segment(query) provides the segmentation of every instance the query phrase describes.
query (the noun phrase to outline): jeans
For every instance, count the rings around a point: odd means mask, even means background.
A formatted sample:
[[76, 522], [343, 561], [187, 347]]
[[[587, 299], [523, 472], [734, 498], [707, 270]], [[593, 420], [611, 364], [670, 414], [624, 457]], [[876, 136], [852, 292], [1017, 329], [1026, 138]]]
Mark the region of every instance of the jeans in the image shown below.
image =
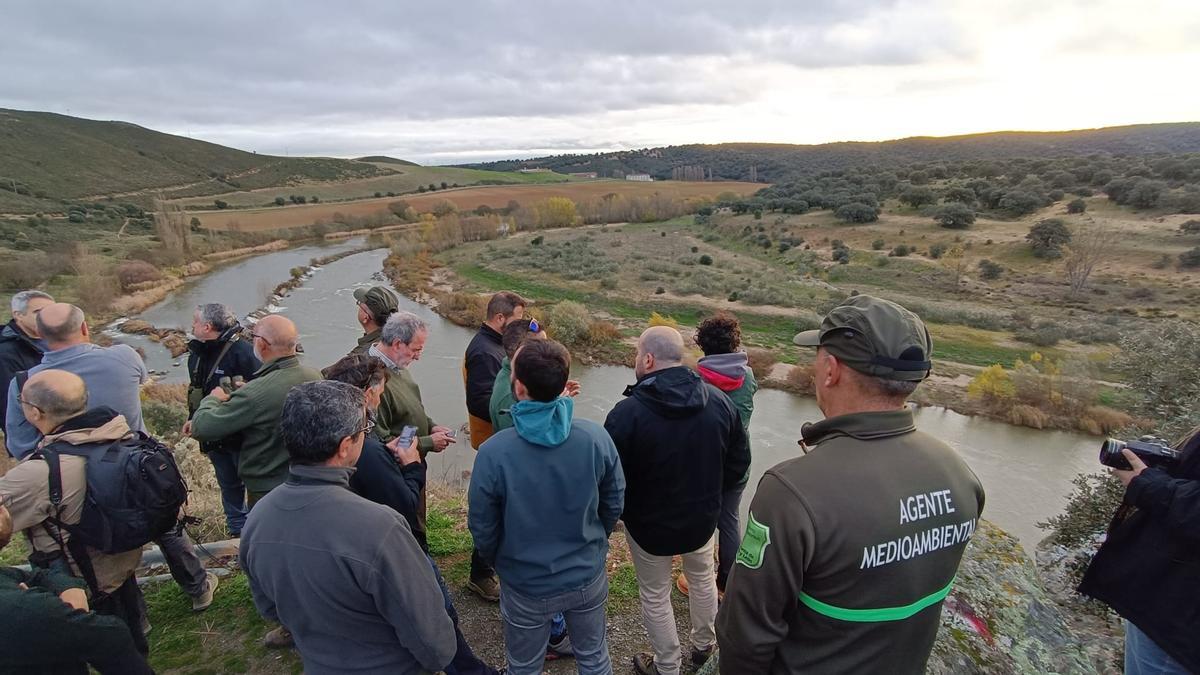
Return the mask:
[[149, 653], [148, 643], [141, 627], [145, 618], [145, 603], [134, 576], [130, 576], [119, 588], [108, 594], [98, 594], [92, 597], [91, 610], [99, 614], [109, 615], [121, 619], [129, 628], [136, 650], [144, 655]]
[[453, 603], [447, 586], [433, 558], [427, 555], [444, 598], [445, 608], [454, 625], [455, 629], [457, 646], [453, 661], [443, 670], [448, 675], [496, 675], [497, 671], [491, 668], [484, 663], [474, 654], [459, 627], [459, 618]]
[[717, 586], [719, 590], [724, 590], [726, 582], [734, 564], [740, 542], [739, 514], [740, 504], [746, 483], [742, 484], [724, 492], [722, 496], [721, 508], [718, 519], [718, 555]]
[[206, 453], [213, 465], [218, 484], [220, 488], [223, 510], [225, 514], [229, 536], [234, 537], [239, 536], [247, 515], [245, 487], [237, 472], [240, 451], [214, 450]]
[[1189, 675], [1190, 672], [1164, 651], [1150, 638], [1130, 622], [1125, 621], [1125, 675]]
[[606, 602], [608, 595], [608, 579], [603, 571], [597, 578], [581, 589], [567, 592], [545, 598], [534, 598], [522, 595], [506, 584], [501, 587], [500, 610], [504, 623], [505, 646], [508, 671], [511, 675], [541, 675], [551, 630], [551, 619], [555, 613], [562, 613], [570, 630], [578, 674], [584, 675], [608, 675], [612, 673], [606, 637]]
[[180, 530], [172, 530], [155, 541], [163, 555], [165, 561], [174, 580], [189, 596], [196, 597], [206, 591], [207, 574], [195, 551], [193, 543], [188, 535]]
[[[476, 548], [472, 553], [470, 579], [475, 580], [490, 578], [495, 576], [495, 571], [493, 567], [489, 565]], [[556, 641], [567, 631], [565, 620], [560, 612], [552, 617], [551, 639]]]
[[[672, 576], [672, 556], [658, 556], [648, 553], [626, 531], [626, 537], [635, 567], [644, 624], [654, 652], [654, 662], [661, 675], [678, 675], [681, 662], [680, 642], [671, 602]], [[689, 586], [688, 602], [692, 628], [691, 639], [693, 648], [704, 650], [716, 644], [715, 623], [717, 611], [717, 593], [714, 572], [714, 550], [716, 538], [715, 533], [700, 549], [681, 555], [683, 571]]]

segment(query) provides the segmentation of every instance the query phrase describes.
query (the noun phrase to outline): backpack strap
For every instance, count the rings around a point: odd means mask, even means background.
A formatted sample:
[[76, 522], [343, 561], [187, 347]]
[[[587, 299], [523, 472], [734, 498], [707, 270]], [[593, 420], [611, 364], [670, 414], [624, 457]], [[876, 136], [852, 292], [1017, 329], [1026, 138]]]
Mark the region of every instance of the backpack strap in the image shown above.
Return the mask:
[[48, 469], [49, 497], [55, 515], [42, 525], [59, 547], [60, 552], [69, 562], [73, 562], [94, 595], [100, 593], [98, 581], [86, 545], [73, 538], [65, 542], [62, 536], [62, 529], [69, 530], [69, 526], [62, 519], [62, 482], [59, 443], [53, 443], [41, 448], [33, 457], [40, 458], [47, 463]]
[[17, 384], [17, 393], [20, 394], [29, 378], [29, 370], [23, 370], [15, 373], [14, 378]]

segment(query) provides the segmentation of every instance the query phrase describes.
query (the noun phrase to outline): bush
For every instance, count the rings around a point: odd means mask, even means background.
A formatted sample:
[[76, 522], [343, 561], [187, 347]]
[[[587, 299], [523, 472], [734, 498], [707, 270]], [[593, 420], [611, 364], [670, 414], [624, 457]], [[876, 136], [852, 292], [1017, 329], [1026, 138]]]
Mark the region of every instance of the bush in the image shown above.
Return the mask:
[[786, 388], [790, 391], [798, 394], [811, 396], [815, 394], [815, 382], [811, 365], [796, 365], [789, 369], [786, 378]]
[[910, 187], [899, 195], [899, 201], [914, 208], [917, 208], [923, 205], [936, 203], [937, 199], [936, 195], [931, 188], [920, 187]]
[[613, 290], [618, 287], [618, 283], [616, 279], [611, 277], [606, 277], [600, 281], [600, 288], [607, 290]]
[[678, 322], [672, 317], [668, 316], [664, 316], [657, 312], [652, 312], [648, 320], [648, 327], [663, 326], [667, 326], [673, 328], [678, 328]]
[[967, 388], [968, 397], [980, 399], [992, 404], [1001, 404], [1010, 401], [1016, 394], [1015, 386], [1007, 371], [1000, 364], [994, 364], [982, 370], [972, 379]]
[[938, 207], [933, 218], [943, 227], [949, 229], [965, 229], [975, 222], [975, 211], [969, 206], [963, 203], [953, 202]]
[[1040, 528], [1050, 531], [1049, 537], [1052, 542], [1068, 548], [1077, 548], [1107, 530], [1111, 517], [1121, 503], [1125, 492], [1124, 486], [1112, 477], [1101, 473], [1089, 474], [1078, 474], [1073, 481], [1074, 489], [1062, 513], [1036, 525]]
[[217, 209], [225, 209], [230, 205], [223, 200], [218, 199], [213, 201]]
[[1072, 234], [1062, 219], [1056, 218], [1040, 220], [1032, 226], [1025, 238], [1031, 243], [1033, 254], [1037, 257], [1047, 259], [1055, 259], [1062, 256], [1062, 247], [1071, 242]]
[[177, 437], [188, 418], [187, 404], [171, 403], [154, 400], [142, 400], [143, 420], [151, 434], [160, 438]]
[[1072, 214], [1081, 214], [1085, 212], [1087, 208], [1087, 203], [1082, 199], [1077, 198], [1067, 204], [1067, 213]]
[[769, 350], [760, 348], [750, 348], [746, 350], [748, 358], [748, 364], [755, 376], [760, 382], [769, 376], [773, 368], [778, 361], [774, 353]]
[[883, 239], [877, 239], [872, 242], [872, 249], [877, 251], [885, 248], [886, 244]]
[[1188, 268], [1193, 268], [1200, 267], [1200, 246], [1197, 246], [1183, 253], [1179, 254], [1179, 263], [1181, 267]]
[[1034, 328], [1017, 331], [1014, 336], [1019, 340], [1042, 347], [1051, 347], [1067, 337], [1065, 329], [1058, 325], [1052, 322], [1042, 322]]
[[620, 339], [621, 335], [619, 330], [612, 322], [601, 320], [595, 320], [588, 325], [587, 342], [594, 346], [599, 346]]
[[1179, 229], [1186, 234], [1200, 234], [1200, 220], [1191, 219], [1181, 224]]
[[665, 293], [665, 291], [664, 287], [660, 286], [656, 288], [655, 293], [656, 294], [660, 294], [660, 295]]
[[592, 321], [587, 308], [581, 304], [570, 300], [564, 300], [549, 308], [546, 312], [547, 329], [552, 337], [569, 348], [583, 346], [587, 342]]
[[711, 256], [706, 254], [700, 256], [699, 261], [700, 265], [710, 266], [713, 264], [713, 260]]
[[1007, 419], [1009, 423], [1018, 426], [1024, 426], [1037, 429], [1044, 429], [1050, 420], [1049, 415], [1039, 408], [1023, 404], [1019, 404], [1011, 408], [1007, 414]]
[[1043, 205], [1044, 201], [1042, 196], [1033, 192], [1024, 190], [1015, 190], [1005, 194], [998, 202], [998, 209], [1006, 215], [1015, 218], [1023, 216], [1034, 212]]
[[836, 218], [845, 222], [862, 223], [877, 221], [879, 212], [878, 208], [857, 202], [853, 202], [841, 206], [837, 208], [834, 214]]
[[999, 278], [1005, 269], [1002, 266], [988, 259], [982, 259], [978, 265], [982, 279], [993, 280]]
[[135, 285], [159, 280], [163, 277], [161, 271], [151, 264], [140, 260], [128, 260], [120, 264], [117, 269], [117, 279], [123, 291], [127, 291]]
[[533, 238], [530, 243], [534, 246], [539, 246], [543, 244], [544, 240], [544, 235], [539, 235]]
[[940, 259], [947, 250], [947, 245], [940, 243], [929, 246], [929, 257], [933, 259]]
[[907, 245], [901, 244], [893, 248], [889, 254], [890, 256], [897, 257], [905, 257], [909, 255], [912, 251]]

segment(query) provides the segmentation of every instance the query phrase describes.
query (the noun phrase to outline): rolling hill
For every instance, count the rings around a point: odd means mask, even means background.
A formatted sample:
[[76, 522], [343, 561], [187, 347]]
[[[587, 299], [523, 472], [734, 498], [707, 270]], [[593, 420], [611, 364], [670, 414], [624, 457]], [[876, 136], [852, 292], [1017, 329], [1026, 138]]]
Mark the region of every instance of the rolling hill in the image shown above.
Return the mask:
[[922, 162], [964, 162], [1031, 157], [1036, 158], [1085, 155], [1095, 153], [1118, 155], [1200, 152], [1200, 122], [1138, 125], [1062, 132], [1020, 132], [1008, 131], [948, 137], [919, 137], [879, 142], [842, 142], [817, 145], [734, 143], [711, 145], [686, 145], [584, 155], [565, 155], [464, 165], [473, 168], [506, 171], [535, 166], [563, 173], [596, 171], [602, 177], [631, 173], [647, 173], [658, 179], [671, 178], [674, 168], [689, 166], [711, 170], [713, 178], [731, 180], [750, 180], [752, 168], [758, 181], [778, 182], [804, 174], [866, 166], [891, 168]]

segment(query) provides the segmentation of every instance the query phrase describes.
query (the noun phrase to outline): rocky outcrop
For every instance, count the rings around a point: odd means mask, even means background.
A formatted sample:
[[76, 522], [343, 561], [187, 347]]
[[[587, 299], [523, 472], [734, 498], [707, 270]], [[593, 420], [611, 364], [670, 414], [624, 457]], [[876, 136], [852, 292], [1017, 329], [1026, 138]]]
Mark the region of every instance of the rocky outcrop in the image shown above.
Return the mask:
[[187, 334], [177, 329], [163, 329], [157, 328], [145, 321], [137, 319], [129, 319], [121, 323], [118, 328], [122, 333], [146, 335], [153, 341], [159, 342], [170, 351], [173, 359], [187, 352]]

